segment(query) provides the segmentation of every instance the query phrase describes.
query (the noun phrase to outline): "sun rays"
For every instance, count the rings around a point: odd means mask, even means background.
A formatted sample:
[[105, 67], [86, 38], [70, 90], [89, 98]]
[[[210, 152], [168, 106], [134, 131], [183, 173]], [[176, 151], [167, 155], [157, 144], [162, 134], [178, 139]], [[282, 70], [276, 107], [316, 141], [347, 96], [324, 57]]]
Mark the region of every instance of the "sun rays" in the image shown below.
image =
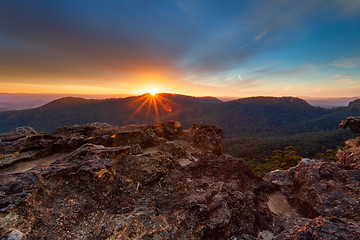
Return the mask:
[[173, 109], [177, 106], [177, 104], [167, 98], [162, 95], [164, 94], [159, 94], [157, 90], [156, 89], [152, 89], [148, 91], [150, 92], [139, 97], [134, 103], [141, 102], [140, 106], [139, 106], [129, 118], [127, 121], [128, 123], [135, 118], [137, 114], [140, 114], [146, 107], [146, 111], [145, 113], [147, 118], [152, 118], [151, 114], [154, 113], [156, 122], [160, 122], [163, 116], [163, 118], [172, 117], [168, 115], [173, 113]]

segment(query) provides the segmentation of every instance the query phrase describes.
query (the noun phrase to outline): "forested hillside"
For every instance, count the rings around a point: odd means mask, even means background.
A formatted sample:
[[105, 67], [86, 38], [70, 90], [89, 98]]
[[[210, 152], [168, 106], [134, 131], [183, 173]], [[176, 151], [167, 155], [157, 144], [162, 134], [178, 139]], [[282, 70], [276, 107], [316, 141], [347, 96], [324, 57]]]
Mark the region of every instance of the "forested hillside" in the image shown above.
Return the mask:
[[226, 152], [238, 157], [242, 157], [249, 161], [261, 161], [272, 154], [274, 149], [283, 149], [287, 146], [294, 146], [299, 155], [303, 157], [313, 157], [317, 153], [341, 146], [346, 139], [356, 137], [351, 132], [339, 129], [338, 125], [342, 119], [352, 115], [360, 115], [360, 108], [357, 100], [345, 107], [329, 109], [312, 106], [302, 99], [290, 97], [277, 98], [273, 97], [253, 97], [224, 102], [212, 97], [200, 98], [174, 94], [158, 94], [154, 96], [146, 94], [138, 97], [95, 100], [69, 97], [56, 100], [38, 108], [26, 110], [12, 111], [0, 113], [0, 132], [7, 132], [17, 127], [29, 125], [39, 131], [51, 132], [60, 126], [98, 122], [104, 122], [118, 126], [137, 123], [153, 123], [159, 121], [177, 120], [181, 122], [184, 128], [189, 128], [193, 122], [201, 122], [215, 124], [223, 128], [225, 135], [224, 143]]

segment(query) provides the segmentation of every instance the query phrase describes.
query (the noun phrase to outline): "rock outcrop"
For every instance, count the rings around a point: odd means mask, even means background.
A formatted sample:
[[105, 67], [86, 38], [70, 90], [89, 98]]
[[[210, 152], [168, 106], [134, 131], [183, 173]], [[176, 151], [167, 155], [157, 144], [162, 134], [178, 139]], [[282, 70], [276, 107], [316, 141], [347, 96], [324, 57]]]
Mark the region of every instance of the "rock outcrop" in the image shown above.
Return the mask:
[[345, 146], [342, 150], [338, 151], [337, 156], [340, 162], [353, 168], [360, 169], [360, 121], [360, 117], [348, 117], [348, 118], [340, 123], [339, 126], [345, 129], [346, 128], [348, 127], [359, 136], [359, 137], [354, 139], [350, 139], [345, 142]]
[[342, 218], [350, 219], [360, 221], [360, 187], [359, 183], [360, 175], [360, 171], [335, 162], [329, 162], [317, 160], [303, 159], [297, 166], [286, 170], [279, 170], [268, 173], [264, 178], [265, 181], [271, 182], [280, 186], [281, 191], [302, 216], [309, 218], [313, 218], [321, 216], [326, 217], [336, 216]]
[[342, 128], [345, 129], [348, 127], [355, 133], [358, 135], [360, 135], [360, 117], [349, 117], [345, 120], [341, 121], [342, 122], [338, 125]]
[[[2, 148], [2, 156], [3, 167], [0, 171], [0, 205], [3, 215], [0, 226], [1, 237], [11, 239], [132, 239], [199, 239], [203, 238], [224, 239], [234, 237], [252, 239], [260, 232], [270, 227], [272, 219], [267, 204], [266, 192], [272, 190], [272, 185], [263, 181], [241, 160], [222, 154], [222, 130], [214, 125], [195, 124], [191, 129], [184, 131], [178, 122], [168, 122], [158, 124], [134, 125], [119, 128], [99, 123], [60, 128], [52, 134], [37, 133], [6, 143], [8, 148]], [[18, 154], [29, 153], [29, 157], [10, 161], [6, 159]]]
[[340, 162], [346, 165], [360, 170], [360, 138], [355, 138], [357, 139], [350, 139], [345, 142], [345, 147], [341, 150], [338, 151], [337, 156]]
[[[282, 222], [285, 230], [278, 234], [275, 239], [360, 239], [360, 170], [359, 166], [360, 160], [360, 155], [359, 138], [346, 141], [346, 145], [344, 149], [339, 151], [337, 155], [339, 162], [335, 162], [320, 160], [303, 159], [298, 165], [287, 170], [278, 170], [268, 173], [263, 179], [280, 187], [280, 193], [284, 195], [292, 210], [300, 215], [290, 218], [283, 214], [278, 214], [279, 222]], [[350, 127], [354, 132], [359, 133], [360, 127], [360, 118], [356, 117], [350, 117], [341, 122], [339, 126], [343, 128]]]
[[[275, 184], [280, 187], [280, 193], [284, 195], [292, 209], [299, 214], [295, 217], [295, 221], [289, 222], [289, 217], [283, 214], [278, 214], [280, 222], [284, 222], [288, 229], [279, 235], [277, 239], [340, 239], [334, 235], [330, 238], [331, 234], [338, 233], [341, 239], [359, 239], [355, 236], [360, 236], [359, 228], [360, 214], [360, 171], [339, 163], [322, 161], [318, 160], [303, 159], [298, 165], [287, 170], [278, 170], [268, 173], [264, 178], [265, 181]], [[357, 231], [353, 238], [347, 238], [354, 232], [354, 228]], [[343, 234], [337, 231], [338, 227], [343, 230]]]
[[297, 166], [287, 170], [278, 170], [270, 173], [263, 179], [258, 178], [243, 160], [223, 154], [222, 130], [214, 125], [195, 124], [188, 130], [183, 130], [179, 122], [165, 122], [157, 124], [132, 125], [123, 127], [116, 127], [101, 123], [78, 125], [60, 128], [53, 133], [38, 133], [28, 127], [24, 132], [19, 131], [0, 136], [0, 239], [7, 239], [359, 239], [360, 235], [360, 169], [338, 163], [305, 159]]

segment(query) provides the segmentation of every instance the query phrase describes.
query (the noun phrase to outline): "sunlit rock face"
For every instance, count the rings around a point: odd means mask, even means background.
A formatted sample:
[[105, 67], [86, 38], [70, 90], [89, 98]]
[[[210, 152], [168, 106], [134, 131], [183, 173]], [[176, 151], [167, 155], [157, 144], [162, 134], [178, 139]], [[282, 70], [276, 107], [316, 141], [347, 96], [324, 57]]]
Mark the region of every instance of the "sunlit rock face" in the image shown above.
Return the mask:
[[[219, 127], [203, 124], [195, 124], [188, 130], [183, 130], [179, 122], [166, 122], [157, 124], [146, 124], [117, 127], [102, 123], [96, 123], [63, 127], [51, 134], [38, 132], [28, 128], [0, 136], [1, 143], [0, 174], [0, 239], [310, 239], [359, 239], [359, 188], [360, 170], [337, 163], [305, 159], [297, 166], [288, 170], [271, 172], [263, 179], [258, 178], [243, 160], [223, 154], [223, 132]], [[335, 232], [334, 238], [328, 237]]]
[[357, 139], [350, 139], [345, 142], [345, 147], [341, 150], [338, 151], [337, 156], [340, 162], [346, 165], [360, 170], [360, 138], [355, 138]]

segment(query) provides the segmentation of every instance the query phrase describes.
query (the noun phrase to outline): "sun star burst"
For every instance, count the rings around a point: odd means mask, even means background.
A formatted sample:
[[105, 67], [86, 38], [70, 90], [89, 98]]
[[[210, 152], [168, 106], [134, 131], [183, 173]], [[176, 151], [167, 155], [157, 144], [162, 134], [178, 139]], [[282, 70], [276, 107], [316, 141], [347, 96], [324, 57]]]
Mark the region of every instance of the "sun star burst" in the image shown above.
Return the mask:
[[150, 88], [149, 93], [154, 96], [158, 93], [158, 90], [156, 89], [151, 89]]

